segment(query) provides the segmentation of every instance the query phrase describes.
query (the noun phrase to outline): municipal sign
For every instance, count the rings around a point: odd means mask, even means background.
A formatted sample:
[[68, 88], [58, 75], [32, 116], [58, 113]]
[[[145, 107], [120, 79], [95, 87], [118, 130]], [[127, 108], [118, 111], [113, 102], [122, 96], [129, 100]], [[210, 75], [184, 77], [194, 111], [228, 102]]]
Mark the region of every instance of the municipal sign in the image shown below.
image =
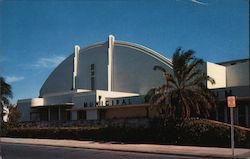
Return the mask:
[[234, 107], [236, 107], [236, 96], [229, 96], [227, 97], [227, 101], [228, 107], [232, 108], [231, 107], [233, 108]]

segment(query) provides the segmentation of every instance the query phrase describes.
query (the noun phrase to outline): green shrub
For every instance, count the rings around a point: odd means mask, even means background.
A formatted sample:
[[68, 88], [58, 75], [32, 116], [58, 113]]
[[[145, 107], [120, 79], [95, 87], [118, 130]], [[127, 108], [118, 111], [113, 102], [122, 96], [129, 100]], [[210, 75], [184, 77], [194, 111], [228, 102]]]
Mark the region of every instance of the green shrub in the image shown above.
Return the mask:
[[[211, 146], [230, 147], [230, 125], [214, 121], [202, 119], [193, 119], [182, 121], [175, 121], [171, 120], [165, 121], [165, 124], [160, 123], [158, 119], [151, 122], [151, 127], [147, 128], [137, 127], [139, 128], [125, 127], [82, 127], [40, 128], [17, 128], [9, 127], [6, 132], [6, 136], [13, 137], [41, 138], [66, 139], [88, 140], [109, 141], [129, 142], [138, 143], [151, 143], [188, 145]], [[236, 147], [249, 147], [250, 135], [250, 129], [244, 129], [239, 127], [235, 127], [235, 143]]]
[[[191, 120], [185, 121], [181, 124], [182, 128], [181, 129], [183, 133], [182, 134], [182, 139], [181, 139], [184, 144], [194, 144], [196, 145], [200, 143], [207, 146], [211, 146], [215, 145], [220, 146], [230, 146], [230, 126], [226, 124], [224, 124], [217, 122], [212, 121], [203, 119], [199, 120]], [[240, 127], [235, 127], [235, 145], [239, 147], [246, 146], [248, 145], [247, 140], [249, 133], [249, 131], [238, 128]]]

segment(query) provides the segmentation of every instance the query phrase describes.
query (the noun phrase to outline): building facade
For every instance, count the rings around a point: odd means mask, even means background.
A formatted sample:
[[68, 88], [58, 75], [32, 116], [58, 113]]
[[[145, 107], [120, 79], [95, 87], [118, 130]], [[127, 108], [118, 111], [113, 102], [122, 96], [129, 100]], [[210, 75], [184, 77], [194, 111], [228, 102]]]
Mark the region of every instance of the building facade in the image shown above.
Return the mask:
[[216, 88], [218, 89], [212, 89], [217, 97], [218, 99], [219, 104], [215, 113], [213, 116], [213, 119], [221, 121], [228, 123], [230, 122], [230, 112], [227, 106], [227, 96], [236, 96], [236, 108], [234, 108], [234, 114], [235, 124], [243, 126], [250, 127], [250, 97], [249, 76], [249, 59], [240, 59], [242, 60], [237, 60], [229, 61], [218, 63], [220, 65], [224, 67], [226, 71], [225, 75], [226, 79], [226, 87]]
[[[171, 60], [150, 49], [140, 45], [123, 41], [117, 41], [111, 34], [106, 42], [97, 43], [87, 47], [82, 48], [75, 46], [73, 53], [67, 58], [52, 72], [43, 85], [40, 90], [40, 94], [38, 98], [18, 100], [17, 107], [22, 114], [21, 121], [41, 121], [70, 120], [96, 120], [122, 118], [145, 117], [151, 117], [155, 114], [154, 110], [148, 111], [149, 104], [144, 102], [144, 96], [151, 88], [161, 86], [164, 81], [159, 71], [154, 71], [153, 68], [156, 64], [163, 67], [171, 73], [172, 71], [172, 65]], [[207, 84], [207, 87], [219, 92], [228, 88], [228, 84], [237, 87], [243, 85], [249, 86], [249, 73], [247, 81], [246, 77], [246, 71], [243, 76], [239, 83], [237, 76], [230, 79], [228, 76], [234, 76], [234, 72], [236, 68], [232, 69], [226, 63], [214, 64], [216, 63], [205, 62], [204, 69], [207, 74], [215, 79], [217, 85], [211, 85]], [[249, 104], [246, 109], [249, 110]], [[249, 60], [247, 62], [249, 66]]]

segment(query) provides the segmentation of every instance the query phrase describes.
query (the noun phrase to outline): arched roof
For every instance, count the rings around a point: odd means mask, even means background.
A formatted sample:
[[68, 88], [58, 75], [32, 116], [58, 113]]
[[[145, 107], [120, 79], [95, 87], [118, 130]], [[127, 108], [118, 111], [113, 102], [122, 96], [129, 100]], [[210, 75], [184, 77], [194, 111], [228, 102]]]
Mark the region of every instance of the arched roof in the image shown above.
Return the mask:
[[[131, 47], [131, 48], [139, 50], [150, 56], [151, 56], [156, 59], [167, 65], [172, 68], [172, 61], [159, 53], [149, 48], [139, 44], [125, 41], [120, 41], [116, 40], [114, 43], [114, 45], [118, 45], [123, 46]], [[95, 43], [80, 49], [80, 53], [93, 48], [98, 47], [105, 44], [107, 42], [99, 42]]]
[[[44, 83], [40, 90], [40, 96], [42, 96], [49, 93], [63, 92], [67, 90], [70, 91], [71, 89], [72, 78], [73, 70], [74, 53], [70, 55], [67, 58], [57, 66]], [[119, 41], [115, 40], [113, 44], [115, 48], [116, 46], [129, 48], [133, 50], [137, 50], [137, 52], [143, 53], [151, 57], [157, 61], [158, 61], [169, 68], [172, 69], [172, 64], [171, 60], [151, 49], [141, 45], [135, 43], [123, 41]], [[102, 50], [107, 50], [108, 42], [99, 42], [80, 49], [79, 54], [80, 57], [86, 53], [93, 53], [95, 52], [91, 50], [97, 50], [100, 48], [104, 49]], [[59, 81], [58, 82], [58, 77], [55, 76], [62, 76], [59, 79], [61, 80]], [[101, 87], [102, 90], [105, 87]], [[102, 58], [106, 58], [104, 57], [99, 57]], [[89, 89], [87, 88], [82, 88], [85, 89]]]
[[149, 48], [142, 45], [130, 42], [122, 41], [115, 41], [115, 46], [116, 44], [118, 45], [125, 46], [140, 50], [141, 51], [150, 56], [151, 56], [156, 59], [160, 61], [166, 65], [168, 65], [171, 69], [172, 67], [172, 61], [159, 53]]

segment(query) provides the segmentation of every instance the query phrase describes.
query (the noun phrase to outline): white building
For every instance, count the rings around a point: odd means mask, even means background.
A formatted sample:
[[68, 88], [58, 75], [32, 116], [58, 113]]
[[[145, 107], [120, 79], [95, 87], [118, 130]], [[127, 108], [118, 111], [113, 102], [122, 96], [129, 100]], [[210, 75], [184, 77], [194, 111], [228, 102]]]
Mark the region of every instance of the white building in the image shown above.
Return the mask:
[[8, 108], [4, 103], [2, 100], [0, 103], [0, 107], [2, 108], [0, 108], [2, 112], [1, 116], [2, 114], [2, 118], [3, 122], [8, 122], [9, 109]]
[[218, 103], [220, 103], [215, 113], [213, 118], [217, 120], [226, 122], [230, 123], [230, 113], [228, 107], [227, 109], [227, 104], [226, 97], [230, 95], [233, 95], [237, 97], [237, 99], [236, 108], [234, 108], [234, 112], [235, 124], [250, 127], [250, 97], [249, 76], [249, 63], [250, 59], [240, 59], [242, 60], [237, 60], [229, 61], [218, 63], [220, 65], [224, 67], [226, 72], [225, 74], [226, 80], [226, 86], [221, 88], [213, 89], [213, 90], [217, 96], [220, 102]]
[[[119, 118], [140, 117], [148, 117], [152, 115], [152, 112], [148, 112], [147, 108], [150, 104], [144, 103], [144, 96], [149, 89], [162, 85], [164, 81], [161, 76], [161, 72], [152, 70], [155, 65], [160, 65], [172, 73], [172, 65], [171, 60], [166, 58], [160, 54], [150, 49], [140, 45], [128, 42], [120, 41], [116, 41], [112, 35], [110, 35], [107, 42], [97, 43], [81, 49], [79, 46], [75, 46], [74, 53], [67, 58], [53, 71], [40, 89], [40, 94], [38, 98], [18, 100], [17, 107], [22, 112], [21, 121], [60, 120], [93, 120]], [[217, 84], [212, 86], [208, 84], [208, 88], [214, 89], [219, 88], [226, 88], [228, 83], [237, 84], [237, 79], [228, 80], [227, 74], [232, 74], [226, 66], [207, 62], [204, 68], [207, 72], [207, 74], [215, 78]], [[244, 82], [249, 84], [249, 79]]]
[[3, 107], [3, 120], [4, 122], [8, 122], [9, 109], [7, 107]]

